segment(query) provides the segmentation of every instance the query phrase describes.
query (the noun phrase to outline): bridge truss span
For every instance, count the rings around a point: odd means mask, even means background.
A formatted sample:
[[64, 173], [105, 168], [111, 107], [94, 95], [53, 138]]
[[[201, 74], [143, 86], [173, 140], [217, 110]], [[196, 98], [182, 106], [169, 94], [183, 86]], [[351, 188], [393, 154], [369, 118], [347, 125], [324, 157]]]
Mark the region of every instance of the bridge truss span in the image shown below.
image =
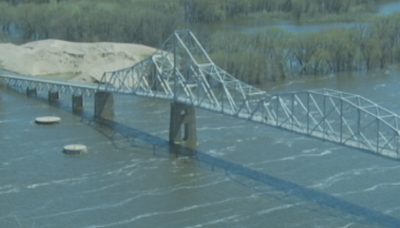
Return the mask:
[[393, 158], [399, 158], [399, 116], [360, 96], [330, 89], [323, 89], [283, 94], [270, 94], [238, 80], [215, 64], [193, 34], [189, 31], [177, 31], [165, 42], [161, 48], [150, 57], [135, 66], [117, 71], [104, 73], [98, 88], [99, 91], [130, 94], [138, 96], [161, 99], [184, 104], [192, 107], [205, 109], [235, 117], [252, 121], [332, 142], [368, 151]]
[[14, 73], [4, 71], [0, 71], [0, 80], [2, 83], [12, 87], [32, 89], [43, 91], [56, 92], [67, 94], [81, 95], [88, 96], [92, 96], [97, 90], [98, 86], [91, 84], [78, 83], [74, 82], [55, 80], [48, 79], [36, 77], [22, 75]]
[[141, 96], [171, 100], [197, 107], [204, 107], [210, 110], [220, 111], [222, 110], [233, 115], [238, 114], [244, 110], [251, 112], [250, 106], [258, 101], [261, 97], [265, 96], [266, 92], [242, 82], [226, 72], [213, 63], [211, 59], [193, 34], [189, 31], [180, 31], [175, 33], [164, 43], [163, 47], [149, 58], [132, 67], [112, 72], [105, 72], [102, 78], [98, 90], [122, 93], [128, 93]]
[[[399, 116], [379, 106], [375, 103], [361, 96], [329, 89], [320, 89], [294, 93], [272, 95], [261, 101], [260, 108], [254, 116], [253, 120], [262, 122], [269, 125], [321, 139], [376, 153], [393, 158], [399, 158]], [[262, 119], [258, 118], [262, 115]]]

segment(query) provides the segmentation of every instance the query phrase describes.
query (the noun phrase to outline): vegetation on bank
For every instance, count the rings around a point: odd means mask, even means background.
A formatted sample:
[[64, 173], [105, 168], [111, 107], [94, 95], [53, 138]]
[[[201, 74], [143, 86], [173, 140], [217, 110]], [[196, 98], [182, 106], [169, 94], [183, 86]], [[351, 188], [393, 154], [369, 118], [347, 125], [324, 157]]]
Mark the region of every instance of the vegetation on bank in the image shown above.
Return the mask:
[[210, 51], [213, 60], [221, 67], [234, 75], [238, 78], [253, 84], [259, 84], [269, 81], [277, 81], [284, 78], [302, 75], [324, 75], [338, 72], [353, 71], [364, 71], [376, 68], [384, 68], [389, 65], [400, 61], [400, 47], [399, 43], [400, 33], [400, 15], [388, 17], [381, 17], [369, 25], [361, 24], [346, 28], [337, 28], [325, 33], [293, 34], [279, 29], [272, 29], [262, 32], [250, 34], [218, 34], [211, 40]]
[[[377, 3], [391, 2], [388, 0], [238, 0], [72, 0], [0, 0], [0, 27], [6, 33], [17, 27], [28, 39], [46, 39], [50, 38], [83, 42], [96, 42], [100, 41], [136, 43], [157, 47], [176, 30], [189, 27], [193, 24], [204, 23], [213, 23], [237, 17], [246, 17], [265, 16], [307, 21], [311, 18], [315, 20], [357, 21], [362, 15], [373, 11]], [[350, 28], [339, 28], [323, 33], [294, 34], [278, 29], [273, 29], [263, 32], [242, 34], [225, 32], [204, 35], [200, 34], [201, 41], [215, 62], [221, 67], [245, 82], [255, 84], [300, 75], [317, 75], [344, 71], [367, 70], [378, 67], [383, 68], [390, 64], [400, 61], [400, 48], [399, 44], [400, 28], [400, 15], [371, 18], [367, 24], [358, 23]]]

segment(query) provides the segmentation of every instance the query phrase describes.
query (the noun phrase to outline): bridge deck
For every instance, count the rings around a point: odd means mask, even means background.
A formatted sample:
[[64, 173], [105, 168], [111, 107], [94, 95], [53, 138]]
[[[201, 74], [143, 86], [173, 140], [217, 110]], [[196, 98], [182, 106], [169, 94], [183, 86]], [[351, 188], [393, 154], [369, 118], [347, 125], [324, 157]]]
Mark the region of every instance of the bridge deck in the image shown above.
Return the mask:
[[13, 86], [25, 88], [34, 88], [40, 90], [52, 91], [61, 93], [80, 94], [90, 96], [98, 90], [98, 86], [94, 84], [90, 84], [74, 82], [67, 81], [55, 80], [43, 78], [23, 75], [3, 70], [0, 70], [0, 78], [3, 83], [9, 86]]

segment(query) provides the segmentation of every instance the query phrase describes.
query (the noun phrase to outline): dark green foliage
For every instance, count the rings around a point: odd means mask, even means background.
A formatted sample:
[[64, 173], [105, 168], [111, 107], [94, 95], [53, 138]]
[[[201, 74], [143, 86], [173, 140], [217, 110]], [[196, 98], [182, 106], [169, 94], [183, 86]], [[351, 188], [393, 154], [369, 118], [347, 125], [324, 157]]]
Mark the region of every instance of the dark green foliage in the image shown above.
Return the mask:
[[239, 79], [251, 83], [260, 83], [279, 80], [285, 77], [303, 75], [320, 75], [346, 71], [369, 70], [375, 68], [384, 68], [391, 64], [400, 61], [400, 15], [388, 16], [377, 19], [369, 25], [357, 25], [350, 28], [335, 29], [327, 33], [293, 34], [277, 29], [273, 29], [260, 33], [247, 35], [234, 33], [216, 34], [212, 39], [210, 51], [212, 57], [216, 63]]
[[100, 1], [95, 4], [90, 1], [70, 1], [54, 2], [46, 4], [29, 3], [13, 6], [6, 3], [0, 3], [0, 12], [5, 11], [0, 16], [0, 24], [6, 29], [11, 23], [23, 31], [24, 35], [27, 39], [43, 39], [54, 38], [72, 41], [82, 41], [86, 42], [101, 41], [131, 42], [140, 43], [153, 46], [157, 46], [170, 35], [173, 31], [182, 27], [182, 22], [183, 12], [178, 4], [173, 0], [169, 1], [165, 0], [162, 5], [154, 3], [157, 1], [143, 1], [137, 0], [136, 4], [132, 4], [127, 1], [121, 3], [110, 1], [104, 2]]

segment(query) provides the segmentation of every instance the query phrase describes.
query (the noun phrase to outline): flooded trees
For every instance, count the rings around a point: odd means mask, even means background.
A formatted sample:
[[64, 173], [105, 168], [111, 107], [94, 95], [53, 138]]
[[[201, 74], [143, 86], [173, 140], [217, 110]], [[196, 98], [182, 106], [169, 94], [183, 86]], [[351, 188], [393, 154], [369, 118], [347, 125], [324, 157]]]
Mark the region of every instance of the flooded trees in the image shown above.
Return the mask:
[[3, 32], [9, 32], [10, 28], [14, 18], [14, 10], [12, 6], [8, 3], [4, 2], [0, 2], [0, 26]]
[[211, 46], [211, 57], [216, 63], [218, 65], [239, 79], [248, 83], [257, 84], [261, 84], [270, 81], [277, 81], [285, 77], [290, 74], [287, 63], [288, 59], [288, 51], [286, 47], [290, 40], [291, 34], [279, 29], [272, 29], [267, 31], [248, 35], [250, 34], [225, 33], [217, 34], [211, 39], [211, 43], [206, 45]]
[[191, 0], [186, 0], [184, 1], [183, 2], [183, 6], [185, 10], [185, 20], [188, 22], [193, 22], [208, 23], [220, 21], [224, 19], [225, 19], [225, 13], [223, 10], [223, 4], [222, 4], [218, 1]]
[[[152, 8], [151, 1], [142, 4], [138, 3], [134, 7], [128, 2], [117, 4], [113, 2], [99, 2], [94, 4], [90, 1], [84, 1], [74, 2], [64, 1], [60, 3], [39, 4], [31, 3], [12, 6], [12, 24], [24, 33], [24, 38], [34, 40], [52, 38], [74, 41], [94, 42], [99, 41], [134, 42], [153, 46], [157, 46], [171, 34], [175, 30], [181, 28], [183, 14], [178, 4], [166, 4], [169, 2], [173, 3], [175, 0], [166, 0], [163, 5], [157, 5], [157, 9]], [[6, 26], [10, 24], [5, 17], [0, 17], [0, 24]], [[176, 9], [172, 7], [179, 7]]]
[[[347, 12], [354, 12], [380, 0], [358, 0], [352, 1], [340, 0], [204, 0], [121, 0], [39, 1], [0, 1], [0, 24], [3, 31], [7, 31], [13, 26], [23, 32], [26, 38], [35, 40], [51, 38], [83, 42], [96, 42], [101, 41], [139, 43], [157, 47], [176, 30], [200, 23], [207, 24], [236, 17], [259, 12], [264, 15], [273, 12], [299, 20], [320, 15], [335, 14], [339, 17]], [[369, 70], [377, 67], [384, 68], [389, 64], [400, 61], [400, 15], [382, 17], [368, 21], [368, 25], [363, 23], [351, 28], [334, 29], [328, 32], [311, 34], [294, 34], [278, 29], [272, 29], [262, 32], [235, 33], [223, 32], [213, 35], [203, 31], [196, 34], [213, 59], [218, 65], [243, 81], [256, 84], [268, 81], [275, 81], [288, 77], [307, 75], [314, 75], [356, 70]]]
[[339, 28], [323, 33], [304, 33], [294, 34], [278, 29], [271, 29], [263, 32], [243, 34], [231, 33], [222, 33], [215, 35], [207, 45], [211, 47], [211, 56], [218, 65], [243, 81], [254, 84], [279, 80], [283, 78], [306, 75], [323, 75], [340, 72], [351, 71], [366, 71], [376, 68], [384, 68], [396, 61], [400, 61], [399, 28], [400, 24], [399, 15], [387, 18], [381, 18], [369, 25], [362, 24], [347, 28]]
[[327, 34], [323, 35], [324, 44], [323, 45], [326, 55], [322, 57], [326, 61], [328, 69], [325, 69], [330, 72], [337, 72], [350, 71], [354, 70], [354, 64], [355, 58], [357, 51], [356, 44], [350, 37], [350, 30], [346, 29], [335, 29]]

